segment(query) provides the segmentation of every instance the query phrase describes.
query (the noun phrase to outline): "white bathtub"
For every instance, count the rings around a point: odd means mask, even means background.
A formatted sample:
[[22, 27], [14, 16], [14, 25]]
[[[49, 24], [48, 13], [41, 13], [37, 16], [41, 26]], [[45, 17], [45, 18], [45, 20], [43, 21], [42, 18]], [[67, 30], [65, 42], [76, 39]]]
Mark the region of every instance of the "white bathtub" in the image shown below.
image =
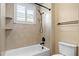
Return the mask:
[[9, 50], [5, 52], [5, 56], [50, 56], [50, 50], [47, 48], [45, 46], [43, 50], [42, 47], [40, 44], [36, 44], [38, 45], [34, 45], [26, 47], [20, 48]]

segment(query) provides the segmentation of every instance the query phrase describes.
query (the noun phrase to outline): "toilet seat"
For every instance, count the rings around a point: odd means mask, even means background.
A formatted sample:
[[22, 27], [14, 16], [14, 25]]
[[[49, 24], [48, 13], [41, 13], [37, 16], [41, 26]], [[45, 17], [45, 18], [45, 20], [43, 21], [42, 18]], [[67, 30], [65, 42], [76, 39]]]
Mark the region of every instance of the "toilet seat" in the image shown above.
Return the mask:
[[61, 54], [54, 54], [56, 55], [52, 55], [55, 56], [65, 56]]

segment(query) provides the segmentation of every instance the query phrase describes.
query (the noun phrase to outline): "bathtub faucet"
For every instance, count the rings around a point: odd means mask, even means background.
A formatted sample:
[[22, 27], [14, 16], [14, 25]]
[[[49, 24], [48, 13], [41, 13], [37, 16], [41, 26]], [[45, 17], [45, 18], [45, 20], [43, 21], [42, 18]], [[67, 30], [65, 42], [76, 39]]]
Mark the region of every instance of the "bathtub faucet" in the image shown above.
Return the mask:
[[43, 42], [39, 44], [42, 45], [42, 49], [44, 49], [44, 44], [46, 43]]
[[42, 43], [40, 43], [40, 45], [44, 45], [45, 43], [45, 39], [46, 38], [42, 37]]
[[43, 47], [45, 43], [45, 39], [46, 38], [42, 37], [42, 43], [39, 44], [42, 45], [42, 49], [45, 48]]
[[44, 45], [44, 42], [43, 42], [41, 43], [40, 44], [40, 45]]

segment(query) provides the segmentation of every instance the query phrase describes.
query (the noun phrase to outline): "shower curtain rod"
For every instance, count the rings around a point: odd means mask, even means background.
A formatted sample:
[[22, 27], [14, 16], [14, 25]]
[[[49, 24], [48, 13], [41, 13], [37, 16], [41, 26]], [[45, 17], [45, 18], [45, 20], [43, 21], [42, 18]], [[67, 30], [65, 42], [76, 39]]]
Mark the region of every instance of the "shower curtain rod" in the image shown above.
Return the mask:
[[37, 3], [33, 3], [44, 8], [48, 9], [50, 12], [51, 9], [47, 7]]

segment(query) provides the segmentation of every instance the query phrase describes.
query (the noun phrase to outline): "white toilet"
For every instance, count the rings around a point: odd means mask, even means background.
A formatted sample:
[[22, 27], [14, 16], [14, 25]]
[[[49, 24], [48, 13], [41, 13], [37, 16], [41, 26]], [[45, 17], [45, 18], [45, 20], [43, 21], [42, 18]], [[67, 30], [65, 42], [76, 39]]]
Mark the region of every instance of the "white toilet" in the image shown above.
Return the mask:
[[55, 56], [77, 56], [77, 51], [78, 53], [77, 48], [79, 46], [76, 45], [63, 42], [59, 42], [58, 45], [59, 43], [59, 54], [52, 55]]

